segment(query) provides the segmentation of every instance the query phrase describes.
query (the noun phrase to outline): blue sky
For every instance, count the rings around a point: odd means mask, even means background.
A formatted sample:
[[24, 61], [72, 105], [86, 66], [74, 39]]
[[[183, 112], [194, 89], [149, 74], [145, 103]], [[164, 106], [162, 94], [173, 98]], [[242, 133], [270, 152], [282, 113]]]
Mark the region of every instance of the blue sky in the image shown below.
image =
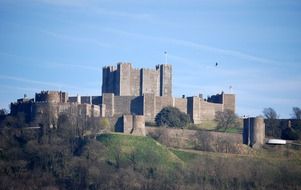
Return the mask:
[[[173, 96], [180, 97], [183, 93], [187, 96], [197, 95], [201, 93], [205, 96], [230, 91], [229, 86], [236, 95], [237, 101], [237, 114], [242, 115], [260, 115], [264, 107], [272, 107], [279, 113], [282, 118], [290, 117], [293, 106], [301, 107], [301, 1], [295, 0], [273, 0], [268, 1], [260, 0], [186, 0], [166, 0], [162, 1], [146, 0], [89, 0], [0, 0], [0, 107], [7, 108], [9, 103], [26, 94], [30, 97], [34, 97], [34, 93], [43, 90], [59, 90], [66, 91], [71, 95], [101, 95], [101, 68], [106, 65], [113, 65], [121, 61], [130, 62], [136, 67], [154, 68], [158, 64], [165, 63], [164, 51], [168, 51], [168, 63], [173, 64]], [[220, 64], [215, 68], [216, 62]]]

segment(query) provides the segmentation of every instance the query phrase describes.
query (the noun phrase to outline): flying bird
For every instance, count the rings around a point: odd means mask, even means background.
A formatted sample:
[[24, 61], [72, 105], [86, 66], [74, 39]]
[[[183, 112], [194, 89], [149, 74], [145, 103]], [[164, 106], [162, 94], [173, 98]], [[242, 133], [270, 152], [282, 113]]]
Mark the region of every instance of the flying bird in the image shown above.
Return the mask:
[[216, 68], [218, 65], [217, 61], [215, 64]]

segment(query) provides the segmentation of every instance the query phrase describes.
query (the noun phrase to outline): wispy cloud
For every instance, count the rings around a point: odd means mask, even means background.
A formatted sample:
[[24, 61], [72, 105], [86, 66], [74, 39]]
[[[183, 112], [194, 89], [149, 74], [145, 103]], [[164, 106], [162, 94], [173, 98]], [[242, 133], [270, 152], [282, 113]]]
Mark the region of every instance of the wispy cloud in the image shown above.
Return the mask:
[[113, 10], [105, 9], [97, 7], [93, 8], [92, 7], [93, 12], [97, 14], [107, 15], [108, 16], [119, 17], [124, 18], [124, 17], [129, 19], [142, 20], [147, 21], [145, 20], [152, 21], [153, 19], [153, 15], [145, 13], [135, 12], [129, 12]]
[[252, 55], [242, 52], [234, 50], [218, 48], [210, 46], [189, 41], [175, 39], [167, 38], [161, 38], [162, 40], [171, 42], [178, 45], [181, 45], [189, 47], [203, 50], [207, 50], [212, 52], [219, 53], [225, 55], [242, 58], [243, 59], [254, 61], [262, 63], [273, 64], [281, 64], [277, 61], [265, 58]]
[[[27, 67], [28, 69], [28, 66], [48, 68], [53, 68], [58, 69], [56, 68], [72, 69], [77, 69], [93, 71], [99, 72], [101, 68], [101, 67], [89, 65], [87, 64], [72, 64], [62, 63], [54, 61], [49, 61], [33, 59], [29, 57], [20, 55], [3, 52], [0, 51], [0, 55], [4, 56], [11, 57], [19, 59], [22, 59], [22, 62], [15, 61], [13, 62], [6, 62], [2, 64], [8, 64], [23, 65]], [[26, 64], [24, 61], [30, 62], [30, 65]]]
[[41, 32], [53, 37], [64, 40], [71, 41], [75, 42], [84, 43], [95, 45], [102, 48], [107, 48], [111, 46], [111, 45], [102, 42], [96, 39], [90, 38], [77, 37], [68, 35], [60, 34], [58, 33], [45, 30], [40, 30]]
[[263, 83], [261, 80], [252, 81], [252, 80], [241, 81], [237, 83], [237, 87], [242, 90], [246, 91], [246, 93], [255, 92], [256, 92], [265, 93], [263, 92], [269, 93], [272, 95], [276, 95], [283, 92], [289, 92], [301, 94], [301, 80], [297, 78], [286, 79], [280, 78], [265, 78]]
[[139, 38], [151, 40], [159, 41], [167, 43], [171, 43], [176, 45], [183, 46], [200, 50], [204, 50], [220, 54], [239, 58], [265, 64], [280, 65], [284, 63], [276, 60], [275, 60], [254, 55], [253, 55], [236, 50], [229, 49], [225, 49], [211, 46], [204, 44], [199, 43], [185, 40], [170, 38], [166, 37], [162, 37], [146, 35], [138, 33], [127, 32], [125, 31], [119, 30], [112, 28], [106, 28], [106, 30], [116, 33], [116, 34], [129, 36], [135, 38]]
[[[55, 6], [59, 7], [76, 8], [83, 8], [85, 9], [81, 9], [89, 14], [99, 14], [113, 17], [117, 17], [130, 19], [141, 20], [146, 20], [150, 21], [153, 20], [153, 16], [150, 14], [140, 12], [136, 12], [132, 11], [132, 12], [121, 10], [105, 9], [101, 7], [104, 3], [103, 1], [89, 0], [90, 1], [84, 0], [33, 0], [34, 2], [39, 3]], [[117, 2], [112, 2], [115, 3], [119, 3]]]
[[85, 6], [89, 5], [93, 2], [95, 1], [93, 0], [88, 0], [90, 1], [82, 0], [31, 0], [34, 2], [38, 3], [42, 3], [52, 5], [59, 6], [74, 7]]
[[11, 76], [4, 75], [0, 75], [0, 79], [10, 80], [26, 83], [28, 83], [42, 85], [50, 87], [54, 87], [59, 88], [64, 87], [77, 88], [74, 86], [61, 83], [57, 83], [41, 81], [29, 79], [21, 77]]
[[[0, 87], [8, 88], [18, 90], [23, 90], [31, 92], [37, 92], [41, 90], [64, 90], [70, 93], [75, 94], [82, 93], [85, 95], [96, 95], [100, 92], [98, 86], [86, 88], [85, 86], [76, 86], [68, 84], [61, 83], [57, 83], [42, 81], [34, 80], [21, 77], [14, 76], [0, 75], [0, 79], [6, 80], [15, 81], [22, 83], [25, 83], [30, 84], [30, 87], [18, 87], [18, 85], [11, 85], [0, 84]], [[42, 85], [42, 88], [39, 88], [38, 85]]]
[[22, 92], [34, 92], [32, 93], [40, 91], [42, 89], [37, 88], [21, 87], [17, 86], [1, 85], [0, 84], [0, 88], [4, 89], [17, 90], [21, 91]]
[[74, 64], [66, 64], [62, 63], [50, 62], [52, 63], [48, 63], [48, 66], [56, 68], [60, 67], [61, 68], [69, 69], [72, 68], [79, 69], [83, 69], [93, 71], [99, 72], [100, 71], [100, 67], [86, 65]]

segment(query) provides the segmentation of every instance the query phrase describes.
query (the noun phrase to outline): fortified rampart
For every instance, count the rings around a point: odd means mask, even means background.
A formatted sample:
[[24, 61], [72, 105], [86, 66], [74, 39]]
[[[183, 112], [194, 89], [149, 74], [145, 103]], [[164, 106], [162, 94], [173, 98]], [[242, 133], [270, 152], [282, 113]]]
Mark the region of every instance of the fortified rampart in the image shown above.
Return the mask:
[[41, 102], [58, 103], [66, 103], [68, 100], [68, 94], [66, 92], [48, 91], [41, 91], [40, 93], [36, 93], [35, 96], [35, 101], [37, 102]]
[[[45, 115], [53, 121], [50, 122], [52, 127], [56, 125], [59, 114], [65, 113], [77, 117], [104, 117], [105, 105], [96, 105], [84, 103], [72, 102], [67, 102], [68, 98], [68, 94], [64, 92], [50, 91], [43, 91], [40, 93], [35, 93], [35, 100], [31, 99], [23, 98], [14, 103], [11, 103], [11, 115], [15, 116], [20, 113], [24, 114], [27, 122], [36, 121], [42, 116]], [[83, 99], [84, 101], [87, 99]]]
[[[133, 68], [131, 63], [119, 63], [117, 67], [111, 66], [103, 67], [102, 96], [78, 96], [68, 97], [68, 93], [53, 91], [44, 91], [35, 94], [35, 100], [21, 99], [16, 102], [11, 104], [11, 112], [14, 116], [19, 112], [23, 112], [27, 114], [28, 120], [32, 120], [40, 113], [46, 112], [51, 113], [56, 116], [60, 113], [65, 112], [80, 115], [84, 115], [88, 117], [102, 117], [113, 118], [115, 124], [121, 123], [119, 118], [125, 115], [137, 115], [144, 116], [145, 121], [153, 122], [156, 116], [164, 107], [169, 106], [176, 107], [183, 112], [189, 114], [192, 121], [196, 124], [214, 120], [215, 115], [217, 111], [223, 111], [227, 109], [231, 110], [235, 112], [235, 95], [222, 93], [207, 98], [207, 100], [200, 96], [185, 97], [179, 98], [172, 97], [172, 66], [168, 64], [157, 65], [154, 69], [141, 69]], [[127, 116], [123, 118], [127, 119]]]
[[11, 115], [16, 116], [20, 113], [24, 114], [26, 122], [32, 121], [34, 116], [35, 115], [31, 114], [32, 110], [32, 107], [34, 103], [34, 99], [29, 99], [25, 97], [17, 100], [17, 102], [11, 103], [10, 106], [10, 111]]
[[203, 122], [213, 120], [217, 111], [224, 111], [224, 103], [214, 103], [208, 102], [201, 98], [197, 97], [177, 98], [165, 96], [154, 96], [154, 94], [145, 94], [142, 96], [116, 96], [112, 93], [104, 93], [102, 97], [102, 105], [106, 105], [105, 116], [108, 117], [119, 116], [132, 114], [135, 115], [145, 115], [145, 121], [153, 122], [156, 116], [164, 107], [171, 106], [176, 107], [185, 113], [189, 114], [192, 120], [195, 124], [199, 124]]
[[233, 94], [225, 94], [223, 91], [221, 94], [217, 94], [210, 97], [208, 97], [207, 102], [215, 103], [219, 104], [223, 104], [223, 109], [221, 110], [225, 110], [227, 109], [231, 110], [235, 112], [235, 95]]

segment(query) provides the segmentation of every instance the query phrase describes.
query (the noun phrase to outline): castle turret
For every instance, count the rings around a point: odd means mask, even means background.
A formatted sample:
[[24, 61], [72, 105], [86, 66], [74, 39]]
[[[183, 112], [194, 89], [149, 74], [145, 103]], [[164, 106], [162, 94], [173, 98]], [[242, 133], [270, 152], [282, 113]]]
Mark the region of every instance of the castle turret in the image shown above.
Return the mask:
[[35, 96], [35, 102], [40, 102], [57, 103], [66, 103], [68, 100], [68, 94], [66, 92], [50, 91], [41, 91], [40, 93], [36, 93]]
[[168, 64], [161, 64], [163, 65], [159, 65], [160, 71], [160, 96], [172, 96], [172, 66]]
[[243, 143], [248, 145], [254, 148], [259, 148], [264, 144], [265, 138], [265, 125], [263, 117], [250, 117], [244, 119], [243, 136]]

